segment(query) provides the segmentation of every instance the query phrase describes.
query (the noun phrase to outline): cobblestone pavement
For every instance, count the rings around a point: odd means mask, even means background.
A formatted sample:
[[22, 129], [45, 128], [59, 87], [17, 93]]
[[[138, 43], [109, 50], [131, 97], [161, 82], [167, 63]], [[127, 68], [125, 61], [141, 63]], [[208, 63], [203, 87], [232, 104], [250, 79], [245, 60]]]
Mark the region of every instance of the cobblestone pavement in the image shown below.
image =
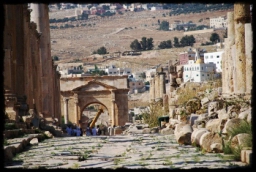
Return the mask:
[[121, 168], [136, 169], [164, 169], [181, 169], [204, 168], [214, 169], [223, 168], [229, 168], [248, 167], [245, 163], [233, 160], [232, 156], [225, 155], [221, 153], [205, 153], [197, 148], [190, 145], [178, 145], [173, 135], [146, 134], [142, 135], [138, 134], [137, 135], [125, 136], [91, 136], [71, 137], [67, 137], [48, 139], [38, 143], [38, 145], [28, 147], [21, 153], [15, 156], [12, 163], [5, 166], [5, 168], [24, 168], [35, 169], [42, 168], [49, 169], [64, 168], [79, 169], [90, 168], [113, 169]]

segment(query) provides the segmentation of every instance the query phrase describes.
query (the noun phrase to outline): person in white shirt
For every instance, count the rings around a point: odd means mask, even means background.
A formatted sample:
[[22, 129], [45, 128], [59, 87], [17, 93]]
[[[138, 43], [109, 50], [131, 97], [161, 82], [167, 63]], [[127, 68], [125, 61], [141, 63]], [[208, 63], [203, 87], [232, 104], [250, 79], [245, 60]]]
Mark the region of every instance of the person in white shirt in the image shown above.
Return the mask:
[[92, 127], [92, 135], [95, 136], [97, 135], [97, 130], [95, 126], [93, 129]]

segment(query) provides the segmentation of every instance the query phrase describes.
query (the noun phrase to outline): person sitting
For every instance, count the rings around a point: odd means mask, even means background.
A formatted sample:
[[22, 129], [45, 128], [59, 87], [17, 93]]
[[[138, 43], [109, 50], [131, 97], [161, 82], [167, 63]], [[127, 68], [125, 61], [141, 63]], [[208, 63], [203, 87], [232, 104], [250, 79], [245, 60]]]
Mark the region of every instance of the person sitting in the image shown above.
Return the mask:
[[92, 134], [90, 127], [88, 126], [86, 130], [86, 136], [91, 136]]
[[81, 135], [81, 131], [79, 127], [77, 127], [76, 132], [76, 136], [80, 136]]
[[95, 126], [93, 129], [92, 127], [92, 135], [95, 136], [97, 135], [97, 130]]

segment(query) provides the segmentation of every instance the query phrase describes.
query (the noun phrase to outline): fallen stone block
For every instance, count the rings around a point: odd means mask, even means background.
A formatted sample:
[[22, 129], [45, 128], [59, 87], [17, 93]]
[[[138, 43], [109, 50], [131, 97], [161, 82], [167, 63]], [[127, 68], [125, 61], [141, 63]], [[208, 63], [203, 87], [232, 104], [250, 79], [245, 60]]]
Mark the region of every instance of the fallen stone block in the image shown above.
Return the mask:
[[218, 143], [214, 143], [210, 145], [211, 151], [211, 152], [215, 153], [219, 153], [223, 152], [223, 148], [222, 144]]
[[251, 107], [250, 109], [248, 109], [240, 113], [239, 112], [238, 118], [245, 120], [247, 120], [248, 115], [252, 113], [251, 111]]
[[150, 134], [151, 130], [150, 128], [145, 128], [142, 130], [142, 134]]
[[192, 127], [193, 126], [196, 119], [198, 119], [199, 115], [195, 114], [191, 114], [190, 116], [189, 123]]
[[217, 111], [218, 117], [218, 118], [222, 120], [222, 119], [227, 120], [229, 119], [229, 116], [225, 109], [221, 109]]
[[38, 145], [38, 138], [33, 138], [30, 142], [31, 145]]
[[208, 121], [207, 122], [205, 128], [211, 132], [220, 133], [221, 131], [221, 120], [219, 119], [212, 119]]
[[206, 130], [208, 129], [202, 128], [198, 128], [200, 129], [197, 129], [192, 132], [191, 139], [191, 144], [193, 145], [200, 146], [200, 139], [203, 134], [210, 131]]
[[240, 124], [244, 122], [247, 122], [239, 118], [231, 118], [233, 119], [228, 119], [227, 122], [226, 122], [224, 127], [222, 133], [229, 135], [230, 135], [230, 131], [234, 128], [239, 127]]
[[241, 147], [241, 148], [249, 146], [247, 145], [248, 143], [246, 142], [251, 141], [252, 141], [252, 139], [250, 135], [246, 133], [240, 133], [242, 134], [238, 134], [231, 139], [231, 147], [236, 148]]
[[192, 125], [181, 123], [179, 124], [177, 124], [174, 131], [175, 137], [177, 141], [179, 144], [183, 144], [187, 145], [191, 144], [191, 135], [193, 131], [193, 130], [191, 126]]
[[222, 144], [222, 139], [220, 135], [216, 133], [208, 132], [207, 132], [203, 134], [200, 139], [200, 145], [204, 151], [205, 150], [207, 152], [212, 152], [211, 145], [214, 144]]
[[160, 133], [164, 135], [167, 135], [174, 134], [174, 133], [173, 129], [169, 128], [165, 128], [161, 130]]
[[250, 154], [252, 154], [252, 150], [241, 150], [241, 162], [243, 162], [249, 164], [250, 164]]

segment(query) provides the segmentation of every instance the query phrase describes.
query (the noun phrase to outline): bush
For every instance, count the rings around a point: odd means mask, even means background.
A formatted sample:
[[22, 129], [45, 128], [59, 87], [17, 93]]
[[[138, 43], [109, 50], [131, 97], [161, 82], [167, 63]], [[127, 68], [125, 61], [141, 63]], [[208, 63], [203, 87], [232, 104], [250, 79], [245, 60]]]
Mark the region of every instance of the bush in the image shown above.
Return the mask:
[[166, 113], [163, 109], [162, 105], [162, 101], [158, 101], [158, 102], [151, 103], [149, 106], [149, 109], [142, 113], [142, 116], [146, 124], [147, 123], [149, 126], [150, 127], [157, 127], [158, 125], [158, 117], [164, 116]]

